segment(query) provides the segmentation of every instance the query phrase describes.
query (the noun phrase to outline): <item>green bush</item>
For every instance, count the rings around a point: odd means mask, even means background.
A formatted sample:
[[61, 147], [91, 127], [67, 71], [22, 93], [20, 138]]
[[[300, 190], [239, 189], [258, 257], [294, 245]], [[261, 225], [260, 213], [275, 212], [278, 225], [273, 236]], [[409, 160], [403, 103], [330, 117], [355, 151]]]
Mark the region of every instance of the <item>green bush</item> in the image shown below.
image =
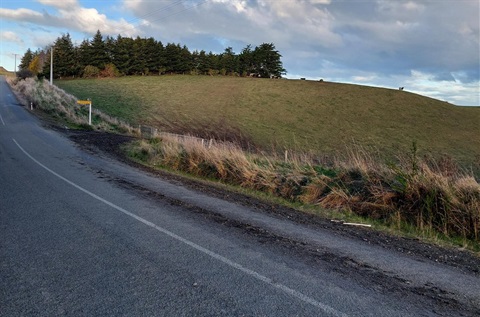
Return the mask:
[[83, 78], [95, 78], [99, 76], [100, 72], [99, 68], [96, 67], [91, 65], [87, 65], [84, 69], [83, 74]]

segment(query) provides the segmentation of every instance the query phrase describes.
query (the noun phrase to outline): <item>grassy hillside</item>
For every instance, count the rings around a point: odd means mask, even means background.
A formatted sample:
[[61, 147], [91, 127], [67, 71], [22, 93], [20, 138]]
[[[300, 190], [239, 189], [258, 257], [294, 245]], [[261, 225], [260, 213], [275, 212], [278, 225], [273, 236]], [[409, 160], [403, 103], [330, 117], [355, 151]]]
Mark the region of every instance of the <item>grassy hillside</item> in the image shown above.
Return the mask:
[[327, 154], [342, 149], [353, 142], [366, 146], [371, 146], [387, 154], [407, 150], [415, 140], [420, 150], [430, 152], [435, 155], [449, 154], [465, 162], [471, 162], [480, 156], [480, 107], [459, 107], [440, 101], [404, 91], [336, 83], [293, 80], [274, 80], [247, 78], [192, 76], [162, 76], [158, 77], [127, 77], [115, 79], [79, 80], [57, 81], [57, 85], [81, 99], [91, 98], [95, 107], [136, 124], [140, 123], [152, 125], [173, 132], [189, 132], [206, 137], [213, 135], [228, 138], [231, 133], [243, 133], [255, 144], [265, 148], [274, 146], [279, 149], [286, 148]]
[[4, 68], [5, 67], [0, 66], [0, 76], [12, 76], [15, 74], [12, 72], [10, 72]]

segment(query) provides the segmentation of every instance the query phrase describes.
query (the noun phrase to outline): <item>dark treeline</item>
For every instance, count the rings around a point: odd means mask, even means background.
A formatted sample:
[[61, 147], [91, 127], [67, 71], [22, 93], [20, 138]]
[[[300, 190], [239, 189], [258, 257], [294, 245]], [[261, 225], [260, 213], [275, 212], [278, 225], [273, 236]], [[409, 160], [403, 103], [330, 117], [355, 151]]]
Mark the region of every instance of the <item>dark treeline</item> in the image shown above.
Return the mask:
[[[262, 78], [279, 77], [285, 73], [281, 60], [281, 56], [272, 43], [264, 43], [254, 48], [250, 45], [246, 46], [239, 54], [235, 54], [230, 46], [221, 54], [207, 53], [203, 50], [191, 52], [185, 45], [170, 43], [165, 45], [153, 38], [133, 38], [118, 36], [104, 38], [99, 30], [91, 40], [85, 40], [78, 46], [74, 45], [68, 33], [56, 39], [53, 45], [53, 54], [54, 66], [53, 74], [55, 78], [82, 77], [113, 77], [125, 75], [146, 75], [179, 74], [245, 76], [264, 77]], [[32, 52], [29, 48], [22, 58], [19, 67], [19, 76], [32, 75], [49, 77], [50, 71], [50, 48]]]

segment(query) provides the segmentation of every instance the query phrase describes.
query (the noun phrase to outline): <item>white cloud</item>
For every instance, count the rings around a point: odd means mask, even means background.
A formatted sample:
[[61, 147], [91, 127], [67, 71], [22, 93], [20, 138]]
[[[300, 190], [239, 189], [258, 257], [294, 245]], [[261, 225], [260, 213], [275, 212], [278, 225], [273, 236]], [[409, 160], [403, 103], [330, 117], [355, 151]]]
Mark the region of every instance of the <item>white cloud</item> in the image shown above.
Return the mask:
[[140, 9], [142, 4], [143, 4], [143, 0], [123, 0], [123, 4], [126, 9], [133, 10], [138, 10]]
[[106, 15], [99, 12], [94, 8], [77, 7], [73, 11], [71, 6], [78, 5], [77, 1], [69, 0], [60, 1], [48, 0], [39, 0], [39, 2], [52, 5], [59, 10], [54, 14], [50, 14], [46, 12], [41, 13], [30, 9], [20, 8], [15, 10], [0, 8], [0, 17], [8, 20], [24, 22], [38, 25], [54, 27], [61, 29], [66, 29], [70, 31], [76, 31], [89, 34], [93, 34], [98, 30], [105, 34], [115, 35], [120, 33], [126, 36], [133, 36], [139, 33], [132, 24], [128, 23], [123, 19], [117, 21], [109, 19]]
[[353, 76], [352, 78], [353, 82], [367, 83], [372, 82], [378, 78], [374, 75], [371, 75], [367, 76]]
[[4, 32], [0, 32], [0, 40], [3, 42], [11, 42], [21, 44], [23, 44], [23, 40], [19, 37], [19, 35], [13, 32], [9, 31], [2, 31]]
[[423, 11], [425, 8], [425, 6], [421, 4], [411, 1], [406, 2], [408, 3], [403, 4], [403, 7], [406, 9], [410, 11]]
[[406, 89], [410, 91], [429, 96], [433, 98], [450, 102], [459, 105], [469, 105], [480, 106], [480, 81], [473, 82], [466, 84], [459, 81], [440, 81], [436, 80], [434, 75], [412, 69], [410, 77], [404, 80]]
[[45, 5], [54, 7], [62, 9], [73, 9], [79, 6], [79, 4], [77, 0], [35, 0], [38, 2]]
[[14, 10], [10, 9], [0, 8], [0, 17], [1, 17], [8, 20], [27, 21], [32, 20], [30, 21], [35, 21], [40, 18], [42, 18], [42, 14], [38, 12], [28, 9], [22, 8]]
[[331, 2], [331, 0], [309, 0], [310, 3], [315, 4], [330, 4]]
[[104, 34], [110, 34], [114, 35], [120, 33], [126, 36], [133, 36], [137, 33], [134, 27], [123, 19], [116, 21], [109, 20], [106, 15], [98, 12], [97, 9], [91, 8], [79, 8], [74, 11], [60, 9], [58, 19], [60, 23], [69, 25], [69, 27], [86, 33], [93, 34], [99, 29]]
[[[157, 3], [144, 0], [137, 0], [133, 2], [124, 0], [124, 5], [130, 9], [139, 19], [149, 20], [148, 28], [144, 28], [140, 24], [140, 29], [146, 36], [161, 36], [163, 41], [172, 41], [177, 42], [192, 39], [200, 34], [208, 35], [210, 39], [228, 39], [227, 43], [240, 43], [257, 45], [266, 42], [274, 42], [277, 48], [283, 51], [298, 46], [340, 47], [342, 43], [342, 37], [333, 31], [334, 23], [334, 18], [327, 8], [316, 5], [311, 1], [282, 1], [260, 0], [255, 1], [235, 0], [213, 0], [202, 3], [198, 6], [186, 5], [190, 2], [184, 2], [161, 6]], [[321, 1], [323, 5], [329, 1]]]
[[[480, 106], [480, 80], [466, 84], [458, 80], [437, 80], [437, 75], [417, 70], [412, 70], [406, 75], [387, 76], [373, 73], [364, 73], [360, 72], [356, 75], [349, 77], [344, 73], [337, 73], [338, 77], [326, 79], [335, 81], [340, 78], [340, 81], [349, 83], [381, 87], [395, 89], [398, 87], [405, 87], [405, 90], [411, 92], [437, 99], [442, 101], [446, 101], [453, 104], [463, 106]], [[455, 77], [461, 77], [461, 74], [451, 74]]]
[[35, 36], [30, 36], [30, 41], [31, 45], [29, 45], [32, 50], [34, 50], [37, 48], [42, 49], [48, 47], [53, 43], [54, 43], [58, 36], [53, 33], [43, 31], [39, 31], [35, 33]]

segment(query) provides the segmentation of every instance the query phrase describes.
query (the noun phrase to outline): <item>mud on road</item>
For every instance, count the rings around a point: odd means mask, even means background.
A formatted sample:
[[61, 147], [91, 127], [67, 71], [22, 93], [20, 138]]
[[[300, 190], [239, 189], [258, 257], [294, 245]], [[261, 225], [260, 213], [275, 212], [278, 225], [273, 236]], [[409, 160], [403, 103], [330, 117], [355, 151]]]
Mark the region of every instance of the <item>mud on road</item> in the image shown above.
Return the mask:
[[[163, 171], [154, 170], [129, 160], [121, 149], [121, 145], [134, 139], [132, 137], [94, 131], [80, 131], [53, 127], [67, 136], [84, 150], [99, 155], [108, 156], [127, 164], [155, 175], [165, 180], [176, 183], [193, 190], [202, 192], [211, 196], [246, 206], [257, 212], [266, 213], [275, 217], [286, 218], [293, 222], [321, 230], [328, 230], [342, 236], [360, 240], [372, 245], [397, 252], [422, 261], [441, 263], [456, 268], [469, 275], [480, 277], [480, 256], [457, 248], [446, 248], [423, 242], [419, 240], [394, 236], [367, 228], [351, 227], [283, 206], [270, 204], [248, 196], [229, 191], [203, 181], [196, 181]], [[448, 293], [429, 284], [424, 287], [412, 287], [403, 279], [394, 277], [351, 258], [332, 253], [327, 250], [320, 250], [307, 243], [290, 239], [256, 226], [231, 219], [217, 213], [194, 206], [188, 205], [124, 180], [116, 179], [117, 185], [136, 191], [141, 195], [168, 202], [173, 205], [182, 205], [183, 209], [194, 217], [210, 220], [253, 237], [262, 243], [268, 244], [273, 248], [279, 248], [292, 253], [313, 265], [321, 263], [322, 267], [354, 280], [365, 287], [374, 288], [382, 292], [388, 292], [413, 302], [418, 302], [420, 297], [422, 306], [429, 308], [433, 316], [480, 316], [480, 307], [467, 307], [450, 297]]]

